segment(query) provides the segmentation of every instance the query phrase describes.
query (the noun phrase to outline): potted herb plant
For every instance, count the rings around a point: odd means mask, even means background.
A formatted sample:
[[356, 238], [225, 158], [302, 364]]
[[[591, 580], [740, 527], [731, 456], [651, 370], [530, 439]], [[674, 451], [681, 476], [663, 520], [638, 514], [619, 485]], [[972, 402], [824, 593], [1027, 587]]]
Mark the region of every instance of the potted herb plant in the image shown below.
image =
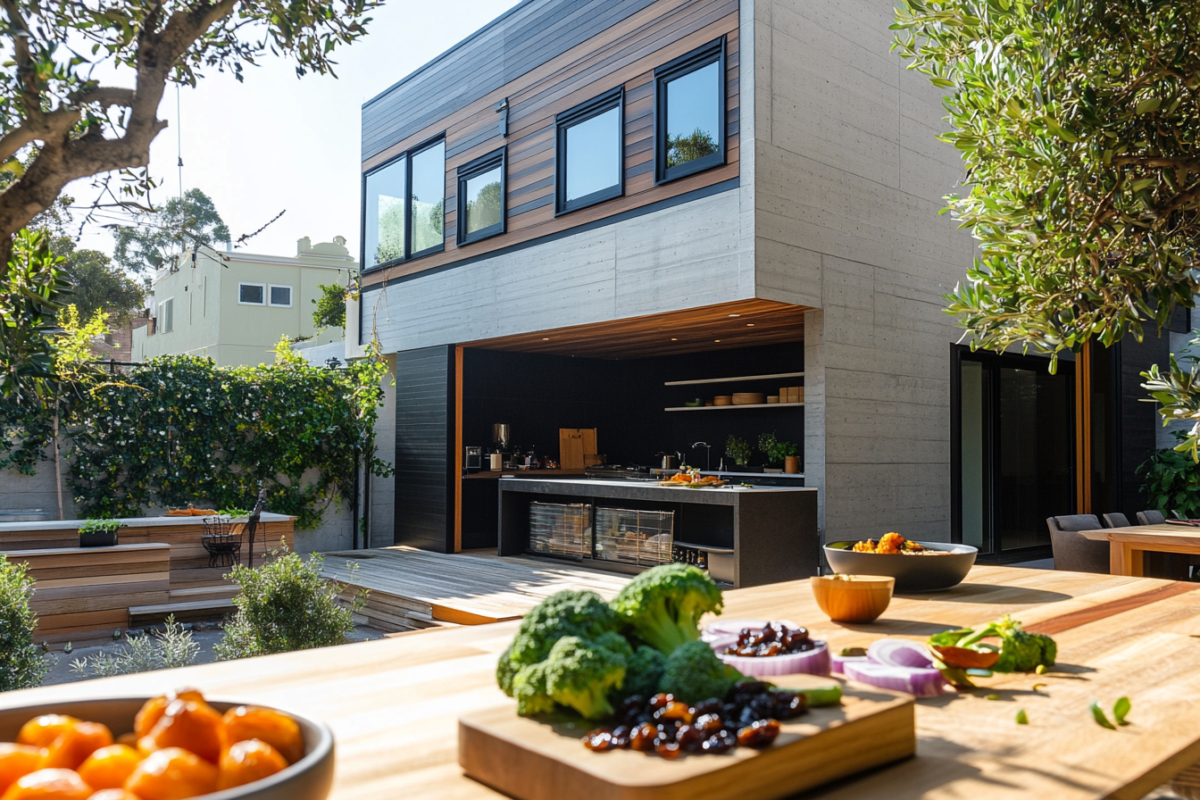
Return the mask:
[[797, 444], [779, 440], [774, 432], [760, 434], [758, 443], [759, 449], [767, 458], [770, 465], [784, 464], [784, 472], [790, 474], [798, 474], [800, 470], [799, 463], [799, 448]]
[[126, 524], [118, 520], [106, 519], [87, 519], [79, 529], [79, 544], [80, 548], [95, 547], [103, 547], [116, 546], [118, 542], [118, 530]]
[[753, 451], [749, 442], [732, 435], [727, 438], [725, 455], [733, 460], [739, 471], [751, 471], [748, 465]]

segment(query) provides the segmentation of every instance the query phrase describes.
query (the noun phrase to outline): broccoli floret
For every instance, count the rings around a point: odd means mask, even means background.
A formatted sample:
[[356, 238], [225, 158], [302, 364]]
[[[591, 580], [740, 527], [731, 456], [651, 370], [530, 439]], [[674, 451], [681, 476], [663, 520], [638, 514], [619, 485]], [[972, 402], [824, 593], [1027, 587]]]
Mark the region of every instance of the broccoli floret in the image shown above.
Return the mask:
[[680, 645], [700, 639], [698, 621], [705, 612], [720, 613], [723, 605], [721, 591], [705, 572], [693, 566], [676, 563], [657, 567], [642, 573], [625, 586], [613, 601], [612, 606], [622, 621], [629, 625], [640, 639], [669, 656]]
[[554, 699], [550, 696], [547, 684], [547, 672], [545, 662], [523, 667], [516, 673], [512, 683], [513, 695], [518, 701], [518, 715], [525, 716], [551, 712], [555, 706]]
[[507, 696], [514, 697], [513, 683], [521, 667], [511, 659], [512, 645], [510, 645], [501, 655], [497, 663], [496, 672], [497, 683]]
[[619, 691], [612, 693], [618, 703], [636, 695], [647, 699], [658, 692], [658, 688], [665, 669], [666, 657], [659, 651], [643, 644], [637, 648], [629, 660], [623, 684]]
[[710, 699], [723, 699], [732, 685], [737, 674], [728, 668], [717, 656], [709, 644], [702, 641], [693, 641], [681, 645], [667, 657], [663, 676], [659, 685], [659, 691], [672, 694], [678, 699], [690, 705]]
[[518, 665], [533, 664], [544, 660], [556, 642], [564, 636], [575, 636], [587, 639], [594, 639], [603, 633], [618, 630], [619, 621], [614, 611], [599, 595], [588, 591], [562, 591], [550, 596], [525, 616], [510, 649], [510, 658]]
[[617, 633], [607, 632], [591, 640], [570, 636], [559, 639], [552, 648], [545, 661], [537, 666], [544, 668], [546, 687], [553, 701], [572, 708], [588, 719], [598, 719], [610, 716], [614, 713], [607, 697], [610, 690], [621, 686], [626, 673], [627, 664], [632, 652], [628, 642]]
[[1007, 616], [978, 630], [964, 629], [935, 635], [930, 641], [935, 644], [951, 644], [955, 646], [975, 649], [996, 648], [981, 641], [993, 636], [1000, 640], [1000, 656], [991, 670], [998, 673], [1025, 672], [1034, 671], [1040, 665], [1053, 666], [1057, 655], [1057, 643], [1048, 635], [1026, 632], [1019, 621]]

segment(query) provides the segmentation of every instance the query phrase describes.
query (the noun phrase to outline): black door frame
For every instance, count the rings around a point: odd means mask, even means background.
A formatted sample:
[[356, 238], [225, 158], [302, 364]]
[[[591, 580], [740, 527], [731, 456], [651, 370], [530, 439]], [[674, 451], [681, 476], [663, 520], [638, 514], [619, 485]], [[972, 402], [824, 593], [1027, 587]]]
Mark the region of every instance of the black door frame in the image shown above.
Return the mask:
[[[1039, 366], [1049, 375], [1049, 358], [996, 353], [982, 350], [972, 352], [969, 346], [951, 343], [951, 433], [951, 543], [962, 543], [962, 508], [961, 367], [963, 361], [981, 362], [994, 368], [1005, 366], [1024, 369]], [[1026, 560], [1050, 556], [1050, 546], [1027, 548], [1006, 552], [998, 551], [995, 539], [993, 500], [999, 453], [995, 445], [998, 437], [999, 417], [994, 411], [998, 400], [999, 380], [989, 382], [985, 419], [985, 434], [990, 464], [989, 478], [984, 490], [988, 513], [984, 540], [989, 552], [980, 551], [981, 561]], [[1059, 359], [1058, 372], [1073, 379], [1075, 368], [1074, 362]], [[1075, 380], [1069, 380], [1072, 416], [1077, 412]], [[1075, 424], [1072, 418], [1067, 425], [1071, 441], [1070, 453], [1075, 451]], [[1071, 458], [1072, 486], [1076, 486], [1075, 473], [1079, 465]], [[1074, 499], [1070, 510], [1074, 511]]]

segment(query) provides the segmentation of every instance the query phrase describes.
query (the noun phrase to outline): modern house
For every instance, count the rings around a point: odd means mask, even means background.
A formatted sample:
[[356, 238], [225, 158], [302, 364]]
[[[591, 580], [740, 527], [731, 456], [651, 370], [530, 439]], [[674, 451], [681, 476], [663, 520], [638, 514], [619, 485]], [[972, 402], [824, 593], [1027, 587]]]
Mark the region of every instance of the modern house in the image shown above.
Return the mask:
[[342, 329], [319, 331], [313, 321], [314, 301], [321, 296], [321, 285], [337, 284], [344, 286], [358, 276], [358, 264], [339, 235], [332, 242], [313, 245], [308, 237], [299, 239], [295, 257], [224, 252], [205, 247], [187, 250], [174, 265], [158, 271], [153, 279], [150, 301], [150, 324], [133, 331], [133, 344], [124, 360], [139, 362], [161, 355], [191, 355], [211, 357], [220, 366], [254, 365], [273, 362], [273, 350], [283, 335], [291, 339], [310, 338], [317, 342], [341, 340]]
[[[739, 472], [725, 452], [729, 436], [753, 444], [763, 432], [801, 445], [802, 478], [819, 496], [818, 522], [825, 541], [874, 537], [893, 530], [918, 539], [974, 542], [998, 558], [1025, 557], [1047, 548], [1046, 516], [1089, 508], [1132, 511], [1138, 501], [1133, 466], [1154, 447], [1154, 410], [1137, 388], [1139, 370], [1166, 355], [1166, 338], [1103, 352], [1049, 374], [1046, 358], [969, 353], [941, 298], [962, 280], [976, 253], [972, 238], [941, 210], [964, 174], [954, 149], [935, 138], [944, 127], [940, 92], [891, 52], [893, 5], [889, 0], [527, 0], [362, 106], [363, 286], [358, 335], [396, 358], [394, 541], [444, 551], [497, 546], [496, 472], [473, 472], [474, 446], [500, 449], [505, 464], [566, 460], [562, 430], [596, 430], [594, 464], [649, 467], [677, 451], [692, 465]], [[724, 404], [736, 392], [754, 402]]]

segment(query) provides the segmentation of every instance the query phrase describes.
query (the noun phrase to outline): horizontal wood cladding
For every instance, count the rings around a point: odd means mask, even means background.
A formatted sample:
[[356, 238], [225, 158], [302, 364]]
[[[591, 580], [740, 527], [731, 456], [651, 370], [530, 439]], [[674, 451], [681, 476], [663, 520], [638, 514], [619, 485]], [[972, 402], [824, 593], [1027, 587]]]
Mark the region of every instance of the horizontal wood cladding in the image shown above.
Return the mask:
[[[738, 0], [657, 0], [490, 93], [415, 131], [362, 163], [366, 172], [443, 131], [446, 137], [445, 251], [365, 274], [366, 286], [436, 268], [595, 222], [739, 177], [739, 59]], [[722, 36], [726, 36], [726, 165], [657, 186], [654, 180], [654, 69]], [[620, 85], [625, 89], [625, 195], [556, 218], [554, 206], [555, 178], [555, 116]], [[457, 167], [507, 144], [507, 233], [476, 243], [456, 246]], [[509, 99], [508, 137], [501, 137], [495, 103]], [[364, 108], [364, 129], [368, 123], [368, 108]]]

